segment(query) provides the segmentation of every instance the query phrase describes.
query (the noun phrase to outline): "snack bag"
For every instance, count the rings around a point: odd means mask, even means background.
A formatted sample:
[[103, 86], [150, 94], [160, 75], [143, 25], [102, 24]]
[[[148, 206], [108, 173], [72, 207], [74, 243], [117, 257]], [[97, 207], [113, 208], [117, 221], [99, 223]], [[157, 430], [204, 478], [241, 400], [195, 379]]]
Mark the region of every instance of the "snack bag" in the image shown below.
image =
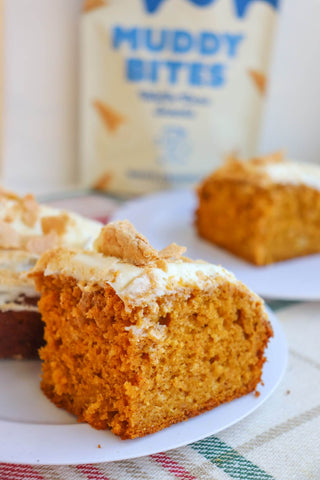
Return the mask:
[[119, 194], [134, 195], [172, 187], [190, 187], [215, 168], [231, 153], [250, 158], [255, 152], [264, 100], [272, 40], [279, 0], [85, 0], [81, 28], [81, 132], [80, 136], [81, 172], [83, 185]]

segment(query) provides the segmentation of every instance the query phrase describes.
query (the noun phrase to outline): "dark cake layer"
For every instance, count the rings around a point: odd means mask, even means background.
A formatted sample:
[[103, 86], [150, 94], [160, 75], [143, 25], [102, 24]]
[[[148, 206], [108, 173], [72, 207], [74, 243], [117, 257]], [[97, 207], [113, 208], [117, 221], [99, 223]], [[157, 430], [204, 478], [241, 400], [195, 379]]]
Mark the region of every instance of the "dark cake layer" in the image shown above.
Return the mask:
[[[38, 349], [44, 344], [43, 335], [43, 323], [39, 312], [25, 309], [27, 310], [16, 310], [0, 311], [0, 358], [31, 359], [38, 358]], [[29, 298], [25, 300], [25, 304], [29, 305], [36, 304], [39, 298]]]

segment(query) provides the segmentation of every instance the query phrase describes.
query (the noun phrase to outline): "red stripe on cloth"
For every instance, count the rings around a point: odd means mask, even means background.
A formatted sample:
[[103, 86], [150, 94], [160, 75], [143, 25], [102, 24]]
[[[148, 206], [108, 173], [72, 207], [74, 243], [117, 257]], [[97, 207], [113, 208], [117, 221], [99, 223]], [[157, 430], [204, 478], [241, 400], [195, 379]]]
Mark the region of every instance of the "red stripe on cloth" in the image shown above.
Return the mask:
[[110, 219], [110, 215], [106, 215], [102, 216], [93, 216], [92, 218], [97, 221], [101, 222], [102, 224], [106, 224], [108, 223]]
[[0, 479], [3, 480], [44, 480], [44, 477], [37, 472], [32, 466], [26, 465], [10, 464], [4, 463], [0, 463]]
[[87, 475], [88, 480], [111, 480], [107, 477], [102, 473], [95, 467], [91, 465], [77, 465], [76, 468], [84, 474]]
[[184, 480], [197, 480], [197, 478], [196, 477], [192, 475], [180, 465], [165, 454], [163, 453], [160, 453], [156, 454], [150, 455], [152, 459], [156, 461], [162, 465], [162, 466], [168, 470], [178, 478], [180, 478]]

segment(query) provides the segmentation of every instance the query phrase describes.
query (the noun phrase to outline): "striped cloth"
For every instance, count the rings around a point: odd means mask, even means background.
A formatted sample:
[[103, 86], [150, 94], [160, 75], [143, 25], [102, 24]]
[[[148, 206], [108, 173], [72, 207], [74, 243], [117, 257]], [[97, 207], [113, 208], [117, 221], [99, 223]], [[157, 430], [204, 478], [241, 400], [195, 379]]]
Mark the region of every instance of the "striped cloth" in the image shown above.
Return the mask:
[[274, 393], [261, 407], [239, 423], [214, 436], [209, 437], [184, 447], [143, 457], [138, 459], [90, 465], [64, 466], [35, 466], [0, 464], [0, 480], [163, 480], [320, 480], [320, 303], [311, 303], [290, 305], [279, 302], [270, 305], [277, 310], [277, 316], [285, 331], [289, 345], [289, 363], [284, 379]]

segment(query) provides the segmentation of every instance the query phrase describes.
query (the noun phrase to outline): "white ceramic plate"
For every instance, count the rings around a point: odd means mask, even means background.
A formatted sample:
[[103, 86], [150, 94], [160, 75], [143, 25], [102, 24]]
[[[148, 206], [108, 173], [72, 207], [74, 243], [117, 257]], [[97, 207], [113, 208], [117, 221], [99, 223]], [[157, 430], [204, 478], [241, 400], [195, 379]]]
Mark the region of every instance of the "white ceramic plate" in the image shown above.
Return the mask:
[[196, 202], [195, 195], [189, 191], [174, 191], [159, 193], [134, 200], [126, 204], [115, 213], [112, 220], [125, 219], [130, 220], [140, 232], [144, 234], [155, 248], [163, 248], [173, 241], [188, 248], [186, 255], [194, 259], [202, 259], [215, 264], [220, 264], [231, 271], [242, 281], [256, 292], [265, 298], [296, 300], [320, 300], [320, 254], [313, 255], [285, 261], [262, 267], [255, 266], [198, 237], [193, 225]]
[[51, 465], [95, 463], [127, 459], [151, 454], [188, 444], [216, 433], [238, 422], [262, 404], [271, 394], [276, 387], [284, 373], [287, 361], [287, 348], [284, 335], [273, 313], [269, 310], [269, 317], [274, 329], [274, 338], [270, 341], [267, 351], [267, 359], [263, 373], [263, 386], [259, 386], [260, 397], [251, 394], [218, 407], [211, 411], [170, 427], [159, 432], [140, 439], [130, 440], [122, 440], [108, 431], [98, 431], [85, 424], [78, 424], [73, 416], [55, 407], [41, 392], [39, 387], [40, 361], [22, 361], [4, 360], [0, 361], [0, 383], [1, 387], [0, 404], [0, 462], [28, 464], [44, 464]]

